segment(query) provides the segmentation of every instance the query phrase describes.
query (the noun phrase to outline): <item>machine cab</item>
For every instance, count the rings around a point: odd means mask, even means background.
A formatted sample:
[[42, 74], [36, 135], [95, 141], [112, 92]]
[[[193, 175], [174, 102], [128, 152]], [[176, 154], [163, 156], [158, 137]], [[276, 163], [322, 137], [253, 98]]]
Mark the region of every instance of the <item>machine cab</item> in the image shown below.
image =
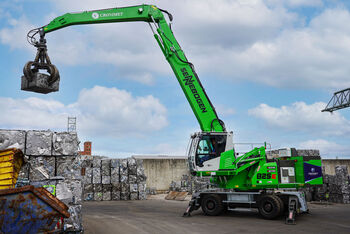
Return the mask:
[[192, 135], [191, 138], [190, 146], [188, 150], [188, 158], [189, 166], [191, 173], [198, 171], [215, 171], [219, 169], [220, 161], [220, 157], [221, 153], [233, 148], [232, 133], [222, 132], [199, 132]]

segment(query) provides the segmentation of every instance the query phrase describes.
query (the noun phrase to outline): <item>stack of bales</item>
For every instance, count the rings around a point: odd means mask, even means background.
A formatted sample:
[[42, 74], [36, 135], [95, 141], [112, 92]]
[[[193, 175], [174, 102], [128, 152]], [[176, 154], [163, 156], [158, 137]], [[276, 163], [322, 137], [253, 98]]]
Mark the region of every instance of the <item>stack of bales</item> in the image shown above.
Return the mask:
[[334, 175], [324, 175], [324, 183], [321, 187], [317, 188], [315, 192], [315, 196], [316, 200], [328, 200], [329, 202], [340, 203], [344, 203], [349, 204], [350, 202], [350, 184], [349, 186], [350, 180], [347, 168], [346, 166], [336, 166], [335, 169], [336, 174]]
[[40, 187], [45, 187], [52, 193], [69, 206], [70, 218], [66, 219], [65, 223], [67, 230], [76, 231], [82, 230], [81, 204], [82, 198], [82, 185], [80, 171], [80, 163], [77, 159], [79, 141], [76, 133], [60, 132], [42, 131], [0, 130], [0, 149], [13, 148], [21, 149], [25, 156], [25, 163], [22, 167], [19, 176], [17, 186], [28, 185], [28, 184]]
[[97, 156], [93, 156], [92, 163], [87, 163], [85, 164], [91, 168], [82, 169], [86, 172], [83, 177], [84, 185], [84, 189], [83, 194], [84, 200], [88, 201], [95, 200], [93, 201], [125, 200], [142, 200], [146, 199], [145, 185], [146, 181], [142, 160], [136, 160], [134, 157], [122, 159], [110, 159]]

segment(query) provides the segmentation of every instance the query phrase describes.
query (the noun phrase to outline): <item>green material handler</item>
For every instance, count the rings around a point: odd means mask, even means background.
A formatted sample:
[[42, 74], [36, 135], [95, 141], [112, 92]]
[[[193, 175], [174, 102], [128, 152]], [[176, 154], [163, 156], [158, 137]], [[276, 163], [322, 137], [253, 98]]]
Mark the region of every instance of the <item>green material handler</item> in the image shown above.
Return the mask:
[[[227, 131], [223, 121], [219, 119], [214, 107], [210, 101], [195, 71], [193, 64], [189, 62], [173, 34], [171, 27], [172, 15], [168, 12], [151, 5], [141, 5], [128, 7], [104, 9], [65, 14], [54, 19], [47, 25], [31, 30], [28, 34], [28, 41], [38, 49], [35, 61], [30, 61], [24, 66], [22, 80], [22, 90], [44, 93], [54, 92], [59, 90], [60, 75], [56, 67], [51, 62], [47, 52], [45, 34], [73, 25], [127, 22], [139, 21], [148, 23], [158, 44], [166, 59], [169, 63], [200, 125], [201, 132], [195, 133], [191, 136], [188, 152], [188, 160], [190, 172], [193, 176], [204, 177], [210, 177], [215, 188], [200, 191], [194, 194], [184, 216], [189, 216], [192, 211], [201, 207], [206, 215], [218, 215], [225, 209], [233, 209], [239, 207], [258, 208], [260, 213], [264, 218], [272, 219], [288, 212], [286, 223], [294, 223], [295, 213], [308, 211], [305, 195], [300, 189], [309, 186], [322, 185], [322, 179], [321, 160], [319, 156], [310, 156], [298, 155], [296, 149], [280, 149], [276, 157], [268, 159], [265, 151], [266, 145], [243, 154], [238, 154], [235, 150], [233, 142], [233, 133]], [[170, 23], [165, 19], [164, 15], [168, 16]], [[46, 70], [48, 73], [41, 73], [40, 70]]]

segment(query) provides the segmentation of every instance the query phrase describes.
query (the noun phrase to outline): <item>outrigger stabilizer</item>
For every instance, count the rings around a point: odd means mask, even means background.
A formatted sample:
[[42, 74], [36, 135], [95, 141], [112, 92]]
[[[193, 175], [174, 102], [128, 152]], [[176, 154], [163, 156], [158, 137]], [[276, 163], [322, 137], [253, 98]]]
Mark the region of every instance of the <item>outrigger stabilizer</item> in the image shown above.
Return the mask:
[[[46, 94], [51, 92], [55, 92], [59, 90], [59, 86], [60, 76], [56, 66], [52, 64], [49, 57], [47, 53], [47, 49], [45, 35], [43, 28], [37, 28], [29, 31], [27, 35], [27, 39], [29, 43], [37, 48], [37, 53], [34, 61], [28, 61], [25, 65], [23, 69], [23, 75], [21, 79], [21, 90], [29, 91]], [[38, 42], [35, 37], [38, 33], [41, 36]], [[47, 73], [41, 73], [40, 70], [45, 70]]]

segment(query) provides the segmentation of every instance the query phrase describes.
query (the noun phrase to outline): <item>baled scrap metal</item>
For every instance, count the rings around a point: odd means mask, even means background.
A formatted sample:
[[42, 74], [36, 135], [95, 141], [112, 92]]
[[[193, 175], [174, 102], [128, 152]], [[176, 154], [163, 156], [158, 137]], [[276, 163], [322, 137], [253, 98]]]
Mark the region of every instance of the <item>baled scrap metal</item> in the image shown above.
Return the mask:
[[130, 193], [128, 192], [121, 192], [120, 195], [120, 200], [130, 200]]
[[127, 177], [128, 173], [128, 159], [121, 159], [120, 162], [120, 175], [126, 175]]
[[102, 183], [101, 178], [101, 170], [102, 169], [93, 167], [92, 170], [92, 180], [93, 184], [100, 184]]
[[132, 193], [130, 193], [130, 200], [138, 200], [138, 193], [136, 192], [137, 193], [134, 192]]
[[130, 175], [137, 175], [137, 168], [136, 159], [133, 157], [127, 159], [128, 173]]
[[111, 182], [112, 184], [117, 183], [119, 183], [119, 167], [115, 168], [111, 168]]
[[120, 200], [121, 186], [121, 184], [119, 183], [113, 183], [112, 186], [111, 199], [114, 200]]
[[66, 184], [67, 182], [68, 187], [72, 192], [73, 197], [72, 198], [72, 204], [80, 204], [82, 201], [83, 188], [83, 184], [82, 184], [81, 180], [65, 180]]
[[28, 162], [29, 161], [25, 162], [24, 163], [21, 168], [18, 176], [18, 180], [29, 180], [29, 168], [30, 166]]
[[52, 135], [53, 135], [51, 131], [39, 131], [29, 130], [31, 131], [27, 131], [26, 138], [26, 155], [41, 156], [51, 156], [52, 154]]
[[121, 200], [129, 200], [130, 198], [130, 184], [126, 183], [120, 183], [121, 185], [121, 192], [120, 197], [121, 195]]
[[129, 175], [129, 176], [128, 180], [130, 184], [134, 184], [137, 183], [137, 176], [135, 175]]
[[110, 184], [105, 184], [107, 185], [102, 185], [103, 194], [102, 197], [103, 195], [102, 200], [105, 201], [110, 201], [111, 199], [112, 185]]
[[146, 185], [145, 183], [141, 183], [139, 184], [138, 185], [138, 199], [141, 200], [146, 200]]
[[70, 215], [70, 217], [65, 219], [64, 220], [65, 231], [69, 232], [71, 231], [75, 231], [75, 232], [84, 230], [83, 229], [82, 222], [82, 205], [73, 205], [69, 206], [68, 212]]
[[131, 184], [129, 185], [130, 189], [130, 193], [137, 193], [138, 191], [138, 185], [136, 184]]
[[79, 144], [79, 140], [76, 132], [55, 132], [54, 131], [52, 140], [53, 144], [53, 149], [52, 154], [57, 156], [62, 155], [70, 156], [71, 155], [76, 155], [78, 154]]
[[105, 185], [112, 183], [111, 182], [111, 176], [102, 176], [102, 184]]
[[141, 183], [146, 181], [147, 178], [145, 174], [143, 164], [143, 160], [139, 159], [136, 160], [137, 168], [137, 183]]
[[94, 188], [93, 184], [84, 184], [83, 197], [84, 201], [92, 201], [94, 198]]
[[67, 204], [80, 204], [82, 200], [83, 193], [83, 189], [82, 185], [81, 180], [74, 180], [68, 179], [57, 183], [56, 188], [56, 193], [58, 198]]
[[110, 173], [111, 163], [110, 159], [102, 159], [101, 162], [101, 172], [102, 176], [108, 176], [112, 175]]
[[102, 184], [96, 184], [92, 185], [94, 186], [94, 201], [102, 201], [103, 193]]
[[31, 156], [29, 160], [30, 167], [29, 170], [29, 180], [32, 181], [39, 181], [48, 179], [51, 177], [55, 176], [55, 157], [49, 156]]
[[85, 172], [83, 173], [84, 175], [82, 177], [82, 182], [85, 184], [91, 184], [92, 182], [93, 168], [91, 167], [84, 167], [81, 169]]
[[74, 179], [82, 179], [81, 170], [82, 170], [81, 163], [82, 165], [82, 160], [77, 156], [59, 156], [61, 157], [56, 157], [56, 174], [59, 176], [64, 176], [65, 178]]
[[120, 166], [120, 159], [111, 159], [111, 166], [110, 164], [111, 168], [119, 168]]
[[93, 167], [96, 168], [101, 168], [101, 162], [102, 164], [101, 160], [101, 157], [97, 156], [94, 156], [93, 161]]
[[3, 150], [11, 148], [15, 148], [20, 149], [25, 155], [25, 142], [26, 132], [21, 130], [4, 130], [0, 129], [0, 150]]
[[320, 154], [319, 150], [307, 149], [297, 149], [297, 154], [300, 156], [320, 156]]
[[139, 192], [138, 195], [138, 199], [141, 200], [146, 200], [147, 199], [147, 195], [146, 192]]

